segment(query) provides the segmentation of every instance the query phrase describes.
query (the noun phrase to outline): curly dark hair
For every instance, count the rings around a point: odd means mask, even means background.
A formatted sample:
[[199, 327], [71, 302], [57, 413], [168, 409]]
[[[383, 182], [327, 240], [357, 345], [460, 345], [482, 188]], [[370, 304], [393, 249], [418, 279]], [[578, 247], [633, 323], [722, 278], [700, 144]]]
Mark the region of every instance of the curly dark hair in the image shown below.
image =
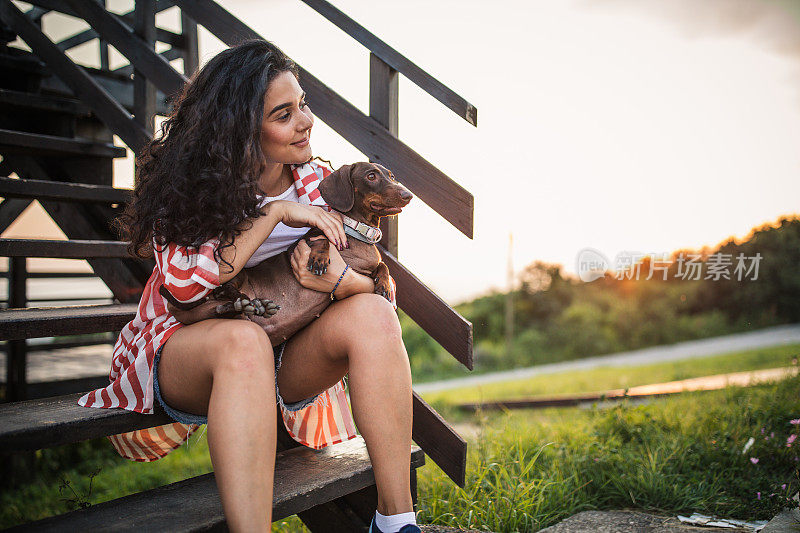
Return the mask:
[[[234, 238], [252, 225], [252, 219], [261, 216], [256, 196], [263, 163], [260, 135], [265, 93], [269, 84], [278, 74], [289, 71], [298, 76], [297, 65], [273, 44], [263, 40], [250, 40], [221, 52], [213, 58], [186, 83], [174, 104], [171, 114], [162, 124], [159, 135], [147, 145], [137, 159], [136, 182], [131, 201], [115, 223], [123, 237], [130, 239], [129, 252], [136, 257], [152, 258], [154, 241], [158, 249], [171, 242], [186, 246], [197, 246], [216, 237], [220, 242], [214, 256], [219, 262], [221, 250], [233, 245]], [[250, 223], [236, 229], [248, 218]]]

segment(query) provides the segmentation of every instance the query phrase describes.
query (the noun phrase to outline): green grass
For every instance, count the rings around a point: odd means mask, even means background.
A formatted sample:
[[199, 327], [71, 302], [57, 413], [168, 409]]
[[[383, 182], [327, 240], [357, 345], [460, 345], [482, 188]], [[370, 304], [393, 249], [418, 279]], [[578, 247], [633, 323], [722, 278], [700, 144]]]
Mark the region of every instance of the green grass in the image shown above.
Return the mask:
[[[499, 531], [535, 531], [581, 510], [632, 508], [671, 513], [696, 511], [732, 517], [768, 519], [798, 488], [794, 447], [785, 447], [786, 438], [795, 427], [787, 422], [800, 416], [800, 377], [779, 384], [676, 396], [639, 407], [624, 403], [607, 410], [554, 409], [512, 411], [473, 415], [455, 411], [453, 405], [458, 402], [568, 392], [586, 392], [722, 373], [792, 365], [800, 346], [792, 345], [686, 361], [629, 368], [607, 368], [542, 376], [517, 382], [483, 386], [479, 390], [455, 390], [424, 395], [447, 419], [474, 423], [482, 429], [479, 438], [469, 444], [467, 489], [457, 489], [431, 461], [419, 471], [420, 522], [495, 530]], [[11, 490], [0, 491], [0, 528], [66, 512], [86, 502], [93, 504], [212, 471], [205, 437], [194, 435], [189, 444], [155, 463], [134, 463], [120, 459], [105, 439], [39, 452], [28, 483]], [[273, 525], [273, 531], [306, 531], [295, 516]], [[750, 435], [757, 439], [748, 455], [739, 453]], [[750, 456], [760, 458], [757, 466], [750, 463]]]
[[423, 394], [424, 399], [439, 409], [446, 418], [454, 417], [461, 418], [451, 407], [456, 403], [508, 399], [539, 395], [595, 392], [725, 373], [791, 366], [800, 358], [800, 344], [786, 345], [732, 353], [702, 358], [632, 367], [602, 367], [594, 369], [547, 374], [525, 379], [480, 385], [472, 387]]
[[[787, 447], [787, 438], [799, 427], [789, 423], [800, 416], [800, 378], [795, 377], [776, 384], [681, 395], [637, 406], [624, 402], [609, 409], [551, 409], [543, 411], [521, 410], [475, 417], [481, 429], [477, 442], [469, 445], [466, 489], [457, 488], [437, 467], [425, 466], [420, 472], [420, 522], [472, 528], [501, 532], [536, 531], [582, 510], [629, 508], [668, 514], [697, 512], [744, 519], [769, 519], [785, 506], [793, 504], [789, 499], [798, 489], [798, 446]], [[751, 436], [756, 442], [746, 454], [740, 453]]]
[[[73, 510], [87, 503], [94, 504], [206, 473], [212, 470], [205, 435], [195, 434], [190, 439], [189, 443], [162, 459], [149, 463], [137, 463], [120, 458], [105, 438], [57, 448], [38, 451], [31, 472], [31, 481], [12, 489], [4, 489], [0, 494], [0, 528], [39, 519]], [[61, 465], [74, 465], [65, 470]]]

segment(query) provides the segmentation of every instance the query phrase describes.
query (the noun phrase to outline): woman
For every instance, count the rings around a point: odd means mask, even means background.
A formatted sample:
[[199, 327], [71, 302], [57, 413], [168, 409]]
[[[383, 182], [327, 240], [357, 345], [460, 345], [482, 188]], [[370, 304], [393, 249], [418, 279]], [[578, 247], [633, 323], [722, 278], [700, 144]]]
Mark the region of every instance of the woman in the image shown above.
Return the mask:
[[[330, 172], [311, 160], [310, 134], [314, 121], [297, 78], [297, 66], [276, 47], [265, 41], [251, 41], [224, 51], [209, 61], [185, 87], [159, 137], [151, 142], [139, 159], [136, 189], [122, 221], [135, 255], [156, 258], [156, 265], [144, 291], [136, 318], [123, 329], [114, 349], [110, 386], [85, 395], [79, 403], [94, 407], [120, 407], [149, 414], [157, 401], [176, 423], [162, 428], [111, 437], [121, 454], [137, 460], [155, 460], [182, 442], [198, 424], [208, 422], [209, 449], [228, 526], [234, 531], [267, 531], [270, 521], [275, 453], [276, 401], [287, 426], [307, 430], [319, 409], [329, 409], [341, 391], [342, 378], [348, 374], [354, 418], [367, 445], [378, 489], [378, 506], [371, 531], [417, 531], [410, 492], [411, 374], [396, 313], [389, 301], [373, 293], [373, 280], [346, 268], [338, 251], [348, 244], [339, 215], [309, 204], [304, 185]], [[249, 262], [283, 251], [311, 226], [319, 227], [332, 242], [328, 273], [316, 277], [305, 269], [310, 248], [303, 242], [296, 247], [292, 260], [294, 275], [304, 287], [330, 293], [337, 299], [319, 317], [275, 350], [262, 328], [242, 319], [212, 319], [185, 326], [173, 318], [159, 292], [162, 285], [180, 302], [195, 302], [237, 274]], [[316, 429], [317, 447], [355, 436], [343, 419]], [[349, 417], [346, 401], [336, 416]]]

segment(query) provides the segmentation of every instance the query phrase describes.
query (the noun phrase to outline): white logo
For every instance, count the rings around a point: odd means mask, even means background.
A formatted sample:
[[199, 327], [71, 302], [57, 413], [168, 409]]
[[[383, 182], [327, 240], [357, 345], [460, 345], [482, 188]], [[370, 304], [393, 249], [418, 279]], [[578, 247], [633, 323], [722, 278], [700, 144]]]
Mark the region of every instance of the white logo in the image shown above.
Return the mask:
[[606, 271], [609, 270], [609, 260], [599, 251], [592, 248], [585, 248], [580, 250], [577, 256], [576, 267], [576, 271], [583, 282], [589, 282], [605, 277]]

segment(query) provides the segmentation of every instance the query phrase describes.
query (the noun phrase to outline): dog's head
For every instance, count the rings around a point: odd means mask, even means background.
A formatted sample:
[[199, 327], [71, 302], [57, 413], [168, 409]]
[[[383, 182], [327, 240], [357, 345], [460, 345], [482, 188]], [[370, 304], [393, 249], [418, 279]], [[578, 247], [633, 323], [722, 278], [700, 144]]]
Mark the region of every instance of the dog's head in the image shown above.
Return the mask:
[[376, 225], [381, 217], [396, 215], [408, 204], [413, 197], [412, 193], [397, 181], [389, 170], [378, 164], [366, 162], [358, 162], [350, 165], [344, 165], [325, 178], [318, 188], [325, 202], [332, 208], [371, 225]]

